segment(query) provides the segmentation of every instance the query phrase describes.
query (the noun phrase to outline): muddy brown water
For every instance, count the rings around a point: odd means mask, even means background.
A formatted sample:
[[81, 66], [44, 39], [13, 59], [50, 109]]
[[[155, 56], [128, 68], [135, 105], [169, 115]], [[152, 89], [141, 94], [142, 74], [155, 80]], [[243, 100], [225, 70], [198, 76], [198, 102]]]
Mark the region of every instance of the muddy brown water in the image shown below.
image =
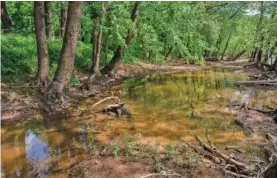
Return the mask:
[[[31, 116], [23, 121], [5, 124], [2, 124], [1, 133], [2, 138], [1, 175], [5, 177], [29, 177], [34, 175], [45, 177], [66, 177], [68, 168], [72, 163], [88, 159], [91, 152], [95, 148], [96, 142], [99, 143], [111, 144], [114, 140], [121, 140], [127, 136], [139, 136], [144, 143], [148, 144], [152, 144], [158, 141], [163, 145], [170, 143], [175, 145], [181, 141], [194, 142], [194, 136], [197, 135], [201, 137], [205, 140], [209, 138], [217, 147], [222, 148], [227, 145], [238, 146], [248, 149], [251, 155], [255, 154], [253, 143], [258, 141], [262, 141], [262, 137], [258, 135], [249, 135], [233, 123], [235, 116], [229, 106], [242, 104], [246, 102], [257, 107], [265, 105], [272, 107], [276, 107], [272, 101], [274, 99], [267, 97], [267, 91], [238, 88], [234, 86], [234, 82], [247, 79], [245, 75], [238, 73], [224, 71], [210, 71], [192, 72], [172, 74], [158, 74], [146, 76], [142, 78], [126, 80], [123, 84], [105, 93], [103, 96], [119, 95], [133, 115], [126, 117], [114, 118], [101, 114], [94, 116], [87, 116], [66, 119], [61, 117], [50, 121], [46, 118], [40, 115]], [[93, 103], [97, 101], [97, 98], [88, 98], [81, 105], [76, 108], [72, 108], [67, 112], [80, 112], [85, 110]], [[60, 172], [58, 171], [52, 172], [52, 170], [65, 170]], [[104, 106], [102, 104], [99, 109]]]

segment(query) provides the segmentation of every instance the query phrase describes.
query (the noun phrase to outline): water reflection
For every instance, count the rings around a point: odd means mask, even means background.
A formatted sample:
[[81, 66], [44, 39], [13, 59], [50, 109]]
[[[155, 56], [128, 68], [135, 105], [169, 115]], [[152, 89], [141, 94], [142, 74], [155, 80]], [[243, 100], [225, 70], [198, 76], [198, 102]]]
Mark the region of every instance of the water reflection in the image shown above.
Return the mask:
[[48, 170], [48, 166], [41, 164], [49, 157], [48, 148], [48, 144], [45, 142], [41, 140], [30, 130], [28, 130], [25, 134], [25, 138], [26, 156], [27, 160], [33, 172], [37, 173], [41, 176], [46, 174]]

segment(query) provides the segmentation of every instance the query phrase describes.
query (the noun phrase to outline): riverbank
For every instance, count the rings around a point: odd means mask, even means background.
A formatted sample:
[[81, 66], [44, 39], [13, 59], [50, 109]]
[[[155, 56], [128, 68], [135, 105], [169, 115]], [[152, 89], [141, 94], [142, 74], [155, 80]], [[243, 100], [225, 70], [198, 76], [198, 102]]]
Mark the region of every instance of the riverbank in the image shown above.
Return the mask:
[[[172, 65], [159, 70], [159, 66], [145, 64], [144, 70], [141, 66], [123, 66], [120, 72], [125, 74], [98, 88], [90, 98], [83, 100], [81, 105], [76, 104], [76, 108], [72, 107], [71, 113], [75, 111], [80, 112], [98, 100], [111, 95], [110, 87], [120, 84], [127, 76], [138, 77], [152, 73], [171, 73], [178, 72], [202, 70], [217, 68], [219, 72], [196, 72], [194, 76], [183, 74], [154, 75], [149, 82], [146, 76], [146, 83], [158, 84], [174, 88], [174, 90], [164, 90], [154, 89], [155, 85], [150, 85], [154, 93], [147, 93], [154, 98], [146, 101], [155, 100], [155, 96], [176, 105], [173, 110], [169, 108], [165, 112], [152, 110], [149, 115], [144, 107], [138, 110], [140, 106], [144, 106], [142, 100], [137, 103], [129, 103], [128, 107], [132, 105], [131, 110], [136, 112], [133, 117], [137, 118], [136, 124], [124, 117], [116, 119], [97, 113], [76, 117], [67, 118], [60, 115], [51, 121], [46, 117], [37, 115], [32, 119], [27, 120], [25, 124], [18, 124], [25, 139], [21, 138], [21, 142], [29, 138], [32, 134], [25, 134], [26, 130], [30, 128], [34, 133], [39, 126], [40, 144], [61, 149], [60, 157], [57, 152], [47, 151], [47, 163], [51, 163], [48, 169], [50, 178], [53, 175], [76, 177], [81, 175], [85, 177], [132, 177], [133, 174], [137, 177], [149, 176], [156, 177], [169, 175], [177, 177], [204, 177], [222, 177], [224, 173], [221, 164], [217, 165], [218, 160], [225, 164], [226, 160], [210, 153], [195, 144], [195, 138], [186, 137], [184, 132], [191, 130], [204, 140], [206, 135], [197, 130], [203, 127], [205, 122], [211, 119], [211, 123], [207, 128], [218, 130], [220, 135], [208, 145], [212, 145], [218, 141], [231, 138], [235, 141], [250, 143], [257, 140], [256, 146], [264, 146], [265, 141], [255, 137], [252, 140], [244, 136], [243, 132], [232, 124], [232, 120], [223, 119], [227, 121], [217, 125], [212, 122], [214, 117], [219, 124], [224, 117], [232, 118], [246, 112], [252, 122], [256, 117], [243, 108], [235, 103], [225, 107], [225, 103], [214, 103], [214, 100], [220, 101], [229, 95], [224, 95], [218, 90], [233, 86], [232, 78], [241, 74], [247, 75], [256, 71], [245, 71], [240, 64], [216, 62], [217, 63], [208, 63], [204, 66], [181, 66], [176, 71], [176, 66]], [[201, 89], [203, 85], [207, 87], [205, 91], [211, 95], [202, 110], [197, 110], [196, 106], [194, 114], [184, 116], [194, 107], [187, 104], [186, 96], [198, 97], [202, 95]], [[2, 133], [4, 135], [5, 151], [9, 150], [10, 140], [12, 144], [14, 138], [10, 133], [19, 133], [13, 124], [5, 123]], [[248, 164], [244, 153], [226, 150], [216, 143], [218, 147], [217, 151], [221, 152], [243, 163]], [[177, 143], [172, 144], [166, 140], [152, 144], [156, 136], [169, 136], [181, 138]], [[137, 97], [141, 98], [145, 93], [139, 79], [138, 82], [128, 87], [139, 92]], [[269, 106], [274, 105], [271, 100], [275, 95], [273, 91], [271, 95], [260, 95], [264, 99], [262, 103]], [[75, 94], [81, 91], [82, 85], [76, 85], [70, 90], [76, 90]], [[165, 126], [162, 119], [159, 123], [157, 119], [162, 117], [169, 118], [169, 122]], [[222, 72], [223, 66], [233, 70], [234, 74], [228, 72]], [[109, 131], [116, 132], [115, 138], [108, 135]], [[85, 81], [86, 74], [79, 73], [80, 77]], [[239, 143], [235, 149], [244, 151]], [[211, 84], [216, 89], [213, 93], [209, 88]], [[263, 135], [268, 130], [274, 132], [274, 130], [264, 129], [264, 132], [257, 133]], [[147, 120], [139, 122], [138, 115]], [[194, 121], [199, 125], [185, 125]], [[233, 132], [232, 127], [236, 128], [236, 138]], [[176, 120], [176, 123], [170, 123], [170, 118]], [[26, 143], [21, 144], [24, 153]], [[177, 120], [183, 117], [188, 117], [187, 120]], [[226, 130], [226, 126], [232, 125], [231, 129]], [[157, 103], [152, 103], [153, 107], [159, 104], [161, 100]], [[139, 136], [133, 133], [141, 133], [144, 137]], [[263, 118], [258, 118], [262, 126]], [[106, 88], [107, 94], [101, 94]], [[274, 125], [270, 125], [268, 128], [274, 129]], [[210, 140], [207, 134], [205, 142]], [[186, 86], [193, 87], [187, 91]], [[82, 98], [80, 94], [74, 98]], [[168, 130], [170, 126], [175, 128], [172, 130]], [[254, 136], [258, 130], [254, 129]], [[126, 128], [129, 136], [125, 134]], [[125, 71], [129, 69], [129, 74]], [[35, 155], [37, 150], [33, 150]], [[165, 84], [166, 79], [169, 83]], [[150, 66], [148, 71], [146, 67]], [[167, 98], [170, 93], [171, 97]], [[151, 129], [146, 126], [150, 125]]]
[[[80, 80], [81, 83], [73, 84], [70, 88], [69, 96], [73, 102], [77, 102], [88, 97], [94, 96], [114, 86], [118, 85], [128, 78], [138, 77], [151, 74], [158, 73], [187, 72], [185, 71], [197, 71], [202, 70], [204, 66], [198, 65], [188, 65], [183, 62], [176, 61], [169, 65], [159, 65], [149, 64], [142, 62], [137, 63], [139, 64], [122, 64], [119, 70], [116, 78], [112, 78], [108, 81], [93, 86], [93, 91], [88, 91], [85, 87], [87, 79], [89, 75], [89, 71], [77, 71], [76, 77]], [[19, 120], [29, 115], [36, 114], [42, 112], [44, 112], [41, 106], [40, 98], [42, 97], [38, 92], [38, 87], [32, 81], [34, 81], [34, 76], [30, 75], [26, 75], [22, 81], [18, 81], [10, 83], [1, 83], [1, 102], [2, 106], [1, 111], [1, 120], [4, 121], [13, 120], [11, 121]]]

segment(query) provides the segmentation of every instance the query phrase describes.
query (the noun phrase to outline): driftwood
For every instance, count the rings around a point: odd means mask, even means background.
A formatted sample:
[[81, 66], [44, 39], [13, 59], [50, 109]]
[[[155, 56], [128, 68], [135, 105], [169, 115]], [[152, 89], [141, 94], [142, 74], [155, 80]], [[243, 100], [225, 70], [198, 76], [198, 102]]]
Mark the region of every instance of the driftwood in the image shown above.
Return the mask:
[[128, 109], [124, 107], [125, 103], [117, 103], [119, 104], [108, 105], [106, 108], [102, 109], [99, 111], [97, 112], [105, 113], [111, 116], [114, 116], [119, 117], [121, 115], [131, 115], [131, 114], [128, 110]]
[[[128, 109], [124, 107], [125, 103], [122, 103], [118, 97], [112, 96], [111, 97], [107, 97], [103, 99], [102, 99], [95, 103], [86, 110], [80, 113], [73, 115], [67, 116], [69, 117], [73, 117], [94, 115], [96, 113], [103, 113], [107, 114], [111, 116], [118, 117], [121, 115], [131, 115], [131, 114], [128, 110]], [[115, 104], [107, 105], [105, 108], [98, 111], [93, 111], [95, 107], [96, 107], [101, 104], [109, 100], [113, 100], [117, 103]]]
[[277, 80], [256, 80], [254, 81], [241, 81], [234, 83], [237, 85], [263, 85], [274, 86], [276, 85], [277, 87]]
[[243, 122], [237, 119], [234, 120], [235, 123], [246, 131], [250, 133], [253, 133], [255, 131], [250, 127], [246, 126]]
[[216, 162], [214, 161], [221, 169], [224, 173], [231, 176], [240, 177], [253, 177], [255, 174], [255, 172], [249, 169], [247, 165], [233, 158], [232, 157], [220, 152], [215, 149], [213, 149], [210, 147], [205, 143], [197, 136], [195, 136], [195, 137], [199, 144], [203, 149], [203, 152], [207, 153], [208, 152], [210, 156], [214, 157], [212, 159], [212, 160], [216, 160], [219, 159], [220, 161], [221, 162]]
[[229, 156], [223, 153], [221, 153], [216, 150], [211, 148], [206, 144], [197, 136], [195, 136], [196, 139], [203, 148], [209, 152], [223, 159], [227, 162], [234, 165], [239, 168], [242, 169], [246, 169], [247, 171], [247, 166], [244, 164], [238, 161], [237, 161]]
[[104, 102], [110, 100], [114, 100], [118, 103], [120, 103], [121, 102], [119, 98], [118, 97], [110, 96], [112, 97], [107, 97], [95, 103], [90, 107], [93, 108], [94, 108]]
[[[266, 153], [268, 159], [267, 163], [262, 161], [263, 165], [252, 164], [252, 166], [248, 165], [245, 164], [231, 157], [212, 148], [202, 141], [200, 137], [196, 136], [195, 137], [199, 144], [202, 148], [202, 150], [198, 147], [188, 144], [190, 146], [197, 152], [201, 153], [202, 154], [206, 157], [214, 162], [225, 174], [230, 176], [233, 177], [239, 177], [246, 178], [250, 177], [261, 178], [263, 177], [268, 178], [275, 177], [277, 172], [277, 151], [275, 150], [277, 145], [277, 138], [271, 134], [269, 132], [267, 135], [266, 133], [266, 138], [270, 141], [274, 148], [275, 149], [269, 149], [271, 148], [265, 146], [263, 149]], [[229, 146], [228, 149], [233, 149], [233, 148], [237, 149], [237, 147]], [[252, 167], [255, 169], [250, 169]]]
[[240, 153], [243, 153], [244, 155], [245, 151], [245, 150], [238, 149], [240, 148], [237, 146], [227, 146], [226, 145], [225, 150], [234, 150]]

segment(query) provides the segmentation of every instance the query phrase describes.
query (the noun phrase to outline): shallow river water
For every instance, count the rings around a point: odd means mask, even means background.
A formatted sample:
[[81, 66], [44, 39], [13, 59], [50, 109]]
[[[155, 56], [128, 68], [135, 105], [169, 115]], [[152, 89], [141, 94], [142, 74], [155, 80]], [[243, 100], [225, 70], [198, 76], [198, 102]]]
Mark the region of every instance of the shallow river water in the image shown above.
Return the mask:
[[[238, 73], [223, 71], [203, 71], [199, 72], [192, 72], [172, 74], [158, 74], [146, 76], [142, 78], [126, 80], [122, 85], [113, 88], [111, 91], [105, 92], [101, 98], [88, 98], [79, 107], [71, 108], [68, 112], [74, 113], [83, 111], [98, 100], [106, 96], [114, 95], [119, 96], [125, 102], [127, 107], [133, 114], [127, 117], [113, 118], [103, 114], [98, 114], [95, 116], [87, 116], [72, 118], [61, 118], [50, 119], [46, 116], [38, 115], [31, 116], [23, 121], [10, 123], [3, 123], [1, 128], [2, 160], [1, 172], [2, 176], [11, 177], [28, 177], [36, 171], [37, 176], [60, 177], [64, 177], [67, 173], [51, 172], [51, 163], [55, 161], [55, 166], [62, 170], [66, 170], [74, 159], [78, 159], [83, 160], [88, 158], [89, 152], [94, 148], [95, 142], [110, 144], [115, 140], [119, 140], [128, 135], [132, 136], [136, 135], [141, 137], [144, 143], [152, 144], [158, 141], [163, 145], [170, 143], [175, 144], [181, 141], [194, 142], [194, 136], [197, 135], [204, 139], [208, 137], [216, 146], [220, 148], [226, 145], [237, 145], [246, 148], [252, 149], [250, 145], [255, 141], [263, 139], [258, 135], [249, 135], [245, 133], [237, 126], [233, 122], [235, 116], [228, 106], [239, 105], [246, 102], [252, 105], [258, 106], [264, 103], [270, 106], [272, 98], [265, 98], [267, 91], [254, 90], [238, 88], [234, 86], [234, 82], [247, 79], [247, 77]], [[99, 109], [104, 106], [102, 104]]]

